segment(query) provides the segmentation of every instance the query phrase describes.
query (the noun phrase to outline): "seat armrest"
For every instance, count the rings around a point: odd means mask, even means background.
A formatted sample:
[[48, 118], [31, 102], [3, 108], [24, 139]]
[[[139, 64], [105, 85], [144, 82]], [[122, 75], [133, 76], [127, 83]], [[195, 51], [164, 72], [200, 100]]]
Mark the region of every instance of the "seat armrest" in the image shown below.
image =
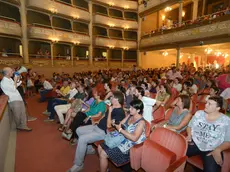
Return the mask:
[[181, 158], [171, 164], [166, 170], [166, 172], [175, 172], [173, 171], [180, 172], [184, 172], [185, 164], [186, 164], [187, 156], [185, 156]]

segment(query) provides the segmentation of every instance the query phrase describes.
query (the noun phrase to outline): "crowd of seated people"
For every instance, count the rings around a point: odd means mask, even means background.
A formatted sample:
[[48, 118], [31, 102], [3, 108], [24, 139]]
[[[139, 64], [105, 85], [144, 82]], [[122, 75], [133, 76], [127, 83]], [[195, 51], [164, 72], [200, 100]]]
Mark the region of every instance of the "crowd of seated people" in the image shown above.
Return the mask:
[[209, 21], [209, 23], [212, 23], [212, 19], [213, 20], [217, 18], [222, 17], [222, 16], [230, 14], [229, 6], [225, 8], [220, 8], [215, 12], [211, 14], [206, 15], [197, 17], [197, 19], [193, 21], [194, 20], [182, 21], [181, 25], [179, 25], [178, 21], [174, 21], [173, 20], [172, 25], [169, 26], [165, 23], [163, 23], [161, 27], [155, 30], [153, 30], [149, 33], [144, 33], [143, 37], [144, 36], [150, 36], [156, 34], [154, 33], [159, 33], [163, 34], [165, 30], [169, 30], [177, 28], [186, 28], [187, 26], [194, 25], [202, 25], [205, 21]]
[[[107, 141], [101, 143], [98, 147], [100, 162], [100, 170], [103, 172], [107, 170], [108, 166], [108, 158], [118, 165], [122, 165], [129, 162], [129, 152], [132, 147], [145, 141], [146, 122], [153, 125], [154, 113], [160, 108], [168, 109], [173, 108], [170, 118], [151, 127], [153, 132], [155, 127], [163, 127], [168, 129], [188, 136], [189, 146], [187, 156], [201, 155], [204, 162], [212, 164], [212, 168], [218, 171], [222, 162], [221, 154], [225, 150], [230, 148], [229, 126], [230, 122], [229, 118], [223, 114], [221, 109], [228, 110], [228, 94], [230, 86], [230, 70], [228, 67], [219, 69], [201, 68], [196, 69], [193, 64], [187, 65], [183, 63], [178, 69], [173, 66], [154, 69], [132, 71], [110, 70], [102, 70], [94, 72], [90, 72], [75, 73], [71, 76], [65, 73], [53, 73], [53, 78], [47, 79], [30, 70], [24, 79], [28, 87], [33, 83], [34, 90], [40, 93], [41, 101], [48, 99], [48, 103], [47, 108], [44, 113], [49, 118], [44, 122], [50, 122], [55, 121], [55, 116], [60, 123], [58, 129], [64, 139], [70, 141], [71, 145], [77, 145], [73, 166], [68, 171], [73, 172], [82, 170], [84, 166], [84, 159], [87, 154], [94, 154], [95, 150], [92, 144], [98, 141], [106, 140], [107, 136], [111, 129], [116, 131], [115, 136], [120, 135], [122, 140], [119, 144], [111, 146]], [[205, 104], [202, 109], [198, 107], [201, 103]], [[203, 135], [197, 135], [198, 132], [207, 132]], [[210, 168], [204, 165], [205, 170], [210, 170]], [[195, 104], [195, 111], [190, 109]], [[196, 128], [197, 124], [201, 128]], [[208, 133], [209, 138], [205, 137]]]
[[44, 53], [42, 50], [43, 49], [40, 49], [37, 51], [36, 58], [50, 58], [51, 57], [50, 52], [46, 49]]

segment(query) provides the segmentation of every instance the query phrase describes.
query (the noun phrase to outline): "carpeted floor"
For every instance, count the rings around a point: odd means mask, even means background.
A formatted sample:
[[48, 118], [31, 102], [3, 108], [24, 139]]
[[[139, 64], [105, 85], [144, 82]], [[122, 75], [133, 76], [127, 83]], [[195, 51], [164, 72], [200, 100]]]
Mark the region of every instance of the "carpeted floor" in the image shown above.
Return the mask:
[[[50, 123], [46, 123], [42, 120], [46, 119], [46, 116], [41, 113], [46, 109], [46, 103], [38, 103], [38, 97], [35, 97], [27, 99], [29, 113], [33, 116], [39, 118], [35, 121], [28, 123], [29, 127], [33, 127], [33, 131], [28, 133], [26, 132], [18, 132], [17, 136], [16, 157], [15, 172], [64, 172], [68, 170], [72, 165], [73, 160], [76, 146], [72, 146], [66, 141], [61, 137], [61, 133], [57, 130], [58, 126], [57, 122]], [[85, 161], [84, 172], [95, 172], [99, 170], [99, 160], [97, 155], [88, 155]]]

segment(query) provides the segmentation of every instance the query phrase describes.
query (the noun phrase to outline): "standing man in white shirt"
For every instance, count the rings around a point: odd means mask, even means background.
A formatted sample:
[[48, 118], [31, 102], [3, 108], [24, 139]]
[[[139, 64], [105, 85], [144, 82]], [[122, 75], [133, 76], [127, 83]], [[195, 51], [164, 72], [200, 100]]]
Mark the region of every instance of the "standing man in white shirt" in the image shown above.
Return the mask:
[[43, 87], [44, 88], [39, 91], [40, 95], [40, 102], [44, 102], [46, 100], [46, 96], [49, 92], [53, 90], [53, 86], [50, 84], [51, 83], [46, 80], [44, 79], [46, 78], [42, 78]]
[[24, 103], [22, 98], [18, 90], [17, 89], [18, 85], [17, 83], [18, 77], [16, 76], [14, 77], [14, 81], [11, 77], [13, 76], [13, 70], [9, 67], [5, 67], [3, 70], [3, 76], [4, 76], [1, 82], [1, 88], [5, 94], [9, 97], [8, 101], [10, 110], [12, 113], [16, 124], [16, 128], [19, 130], [28, 131], [32, 131], [32, 129], [27, 126], [27, 122], [26, 111]]

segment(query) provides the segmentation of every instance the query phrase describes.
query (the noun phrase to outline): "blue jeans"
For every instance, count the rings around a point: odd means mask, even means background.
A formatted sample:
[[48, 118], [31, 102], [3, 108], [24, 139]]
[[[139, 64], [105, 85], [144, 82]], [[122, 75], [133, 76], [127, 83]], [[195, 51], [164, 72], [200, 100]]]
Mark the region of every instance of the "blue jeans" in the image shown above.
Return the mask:
[[40, 90], [40, 101], [43, 102], [46, 100], [46, 95], [52, 90], [48, 90], [44, 89], [45, 90]]
[[91, 144], [97, 141], [103, 140], [105, 137], [105, 131], [101, 129], [96, 125], [86, 125], [88, 126], [84, 126], [77, 128], [76, 132], [78, 136], [78, 141], [77, 148], [75, 154], [74, 164], [79, 165], [77, 166], [83, 165], [85, 156], [87, 151], [93, 149]]
[[68, 103], [67, 100], [57, 99], [59, 98], [53, 98], [55, 99], [50, 99], [48, 100], [47, 111], [51, 113], [49, 117], [50, 119], [54, 119], [55, 112], [56, 112], [54, 108], [57, 104], [58, 105], [67, 104]]

